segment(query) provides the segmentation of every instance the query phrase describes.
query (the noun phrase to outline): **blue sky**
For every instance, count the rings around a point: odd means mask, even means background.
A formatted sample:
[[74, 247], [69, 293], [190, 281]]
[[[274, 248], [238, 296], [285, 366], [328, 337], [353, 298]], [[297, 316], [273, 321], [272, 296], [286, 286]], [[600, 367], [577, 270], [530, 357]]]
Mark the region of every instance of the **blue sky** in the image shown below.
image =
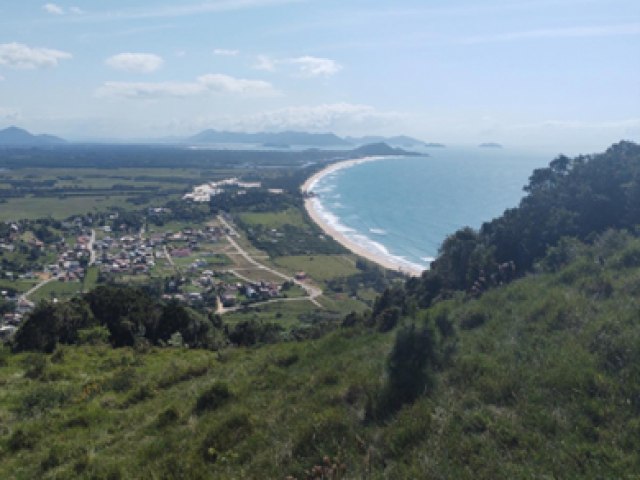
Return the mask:
[[158, 137], [191, 134], [206, 128], [255, 131], [292, 129], [335, 132], [344, 135], [405, 133], [430, 141], [461, 144], [494, 141], [517, 146], [541, 145], [559, 149], [591, 151], [623, 138], [640, 141], [640, 3], [636, 0], [485, 0], [415, 1], [340, 0], [160, 0], [59, 1], [52, 3], [24, 0], [0, 2], [0, 127], [16, 124], [34, 131], [54, 133], [73, 139]]

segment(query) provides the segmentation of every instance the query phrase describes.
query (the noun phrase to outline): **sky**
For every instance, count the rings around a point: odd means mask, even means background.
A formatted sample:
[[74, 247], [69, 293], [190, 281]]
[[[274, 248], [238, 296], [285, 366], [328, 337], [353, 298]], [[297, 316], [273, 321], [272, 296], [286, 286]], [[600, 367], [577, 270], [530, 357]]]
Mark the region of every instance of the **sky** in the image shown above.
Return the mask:
[[0, 0], [0, 128], [15, 124], [36, 133], [51, 133], [73, 140], [158, 138], [190, 135], [207, 128], [241, 131], [299, 130], [354, 135], [411, 135], [426, 141], [460, 145], [493, 142], [522, 147], [540, 146], [589, 153], [622, 139], [640, 141], [640, 2], [636, 0], [187, 0], [62, 0], [55, 2]]

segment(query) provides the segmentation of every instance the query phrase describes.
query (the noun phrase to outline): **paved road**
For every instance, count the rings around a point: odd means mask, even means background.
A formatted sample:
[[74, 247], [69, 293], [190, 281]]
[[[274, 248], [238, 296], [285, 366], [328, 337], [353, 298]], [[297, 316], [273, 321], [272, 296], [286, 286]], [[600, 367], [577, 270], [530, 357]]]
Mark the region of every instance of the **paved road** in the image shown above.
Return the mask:
[[[302, 299], [309, 300], [315, 305], [320, 308], [325, 308], [316, 299], [323, 294], [322, 290], [316, 287], [300, 281], [288, 275], [282, 273], [257, 261], [252, 257], [233, 239], [231, 235], [238, 235], [235, 231], [221, 215], [218, 215], [218, 220], [232, 233], [226, 235], [227, 240], [246, 261], [253, 265], [258, 269], [264, 270], [287, 281], [291, 281], [298, 285], [306, 291], [309, 297], [299, 297]], [[279, 301], [287, 300], [291, 301], [296, 299], [280, 299]], [[266, 302], [261, 302], [261, 304], [268, 303]]]

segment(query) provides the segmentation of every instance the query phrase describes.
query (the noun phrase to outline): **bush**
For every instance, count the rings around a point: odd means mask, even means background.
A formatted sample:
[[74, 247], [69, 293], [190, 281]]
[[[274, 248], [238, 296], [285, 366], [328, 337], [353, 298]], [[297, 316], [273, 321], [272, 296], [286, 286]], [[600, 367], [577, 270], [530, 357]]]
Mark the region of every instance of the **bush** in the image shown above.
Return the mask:
[[38, 384], [36, 387], [30, 390], [23, 396], [21, 405], [18, 409], [21, 414], [27, 416], [46, 412], [65, 403], [70, 398], [71, 394], [68, 388], [50, 384]]
[[388, 377], [387, 382], [375, 405], [371, 405], [368, 414], [376, 417], [383, 418], [393, 413], [406, 403], [411, 403], [426, 391], [432, 385], [431, 369], [436, 363], [436, 354], [432, 331], [427, 327], [423, 327], [419, 330], [412, 324], [400, 329], [397, 334], [394, 346], [387, 360], [387, 369]]
[[221, 455], [226, 453], [232, 450], [252, 433], [253, 429], [252, 423], [249, 415], [244, 412], [239, 412], [234, 414], [215, 425], [206, 435], [202, 444], [202, 455], [204, 459], [210, 462], [215, 462], [220, 460]]
[[157, 423], [159, 427], [165, 427], [176, 422], [180, 416], [178, 409], [174, 406], [172, 406], [161, 412], [158, 416]]
[[109, 340], [110, 334], [109, 330], [103, 326], [97, 326], [92, 328], [82, 329], [78, 331], [78, 343], [81, 345], [105, 345], [109, 344]]
[[203, 412], [209, 410], [214, 410], [225, 404], [228, 400], [232, 398], [232, 394], [229, 389], [227, 384], [222, 382], [216, 382], [199, 396], [196, 403], [195, 410], [198, 412]]
[[466, 330], [471, 330], [479, 327], [483, 325], [487, 320], [487, 316], [483, 312], [477, 311], [468, 311], [463, 313], [460, 317], [459, 321], [461, 329]]
[[37, 437], [36, 433], [26, 431], [22, 429], [18, 429], [12, 433], [8, 441], [8, 447], [10, 451], [15, 452], [26, 449], [33, 449], [37, 441]]

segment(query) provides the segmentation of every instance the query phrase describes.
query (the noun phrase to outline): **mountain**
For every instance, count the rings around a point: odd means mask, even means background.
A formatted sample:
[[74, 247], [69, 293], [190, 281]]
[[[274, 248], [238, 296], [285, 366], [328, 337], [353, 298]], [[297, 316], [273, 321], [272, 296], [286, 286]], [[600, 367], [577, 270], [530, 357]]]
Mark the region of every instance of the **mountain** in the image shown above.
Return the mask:
[[481, 148], [495, 148], [499, 149], [504, 147], [500, 144], [492, 142], [488, 142], [490, 143], [483, 143], [478, 146]]
[[408, 136], [401, 135], [391, 137], [375, 136], [353, 137], [345, 137], [346, 141], [356, 145], [361, 145], [384, 142], [385, 143], [392, 146], [408, 147], [425, 146], [425, 142]]
[[390, 146], [383, 142], [360, 146], [351, 152], [358, 156], [364, 155], [369, 156], [381, 156], [394, 155], [409, 156], [418, 155], [417, 153], [411, 152], [398, 148], [394, 148]]
[[23, 129], [13, 126], [0, 131], [0, 146], [38, 146], [57, 145], [66, 143], [66, 141], [58, 137], [44, 134], [42, 135], [34, 135]]
[[314, 133], [288, 131], [275, 133], [262, 132], [254, 133], [233, 132], [219, 131], [210, 129], [201, 132], [187, 139], [186, 143], [197, 143], [220, 144], [228, 143], [235, 144], [258, 144], [320, 146], [324, 147], [331, 146], [345, 146], [350, 145], [350, 143], [331, 133], [318, 134]]

